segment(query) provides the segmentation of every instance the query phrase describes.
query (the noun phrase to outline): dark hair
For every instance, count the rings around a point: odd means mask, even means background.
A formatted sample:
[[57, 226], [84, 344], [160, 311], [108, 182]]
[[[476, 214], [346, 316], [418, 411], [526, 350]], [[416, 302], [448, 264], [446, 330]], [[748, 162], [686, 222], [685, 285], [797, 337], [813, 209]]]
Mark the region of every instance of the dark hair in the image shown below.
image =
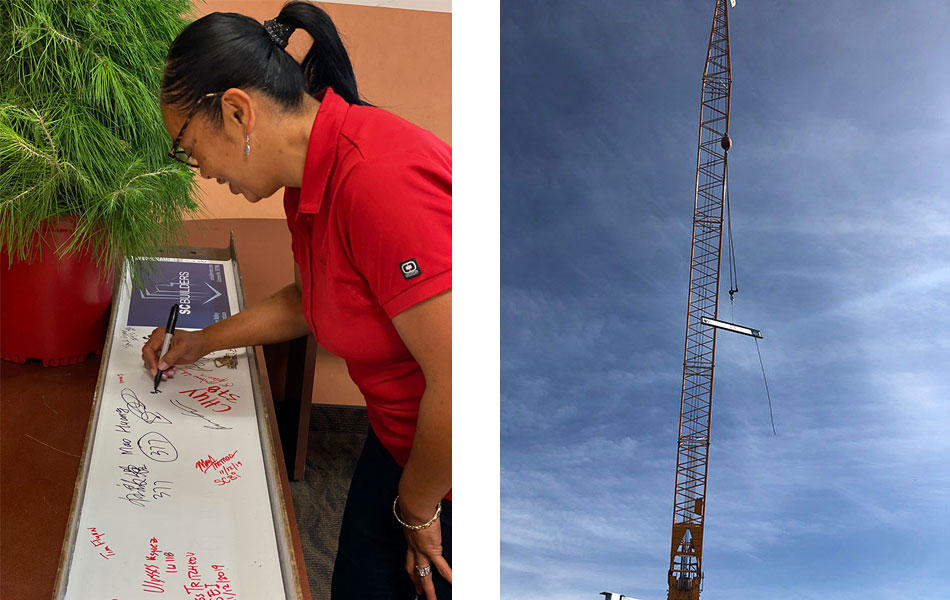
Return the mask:
[[[284, 108], [293, 111], [300, 107], [304, 92], [313, 95], [328, 85], [350, 104], [368, 105], [359, 96], [355, 77], [347, 52], [329, 15], [309, 2], [293, 1], [284, 6], [275, 20], [293, 30], [304, 29], [313, 39], [313, 45], [301, 64], [274, 41], [262, 25], [250, 17], [235, 13], [212, 13], [193, 22], [184, 28], [171, 45], [167, 55], [162, 79], [160, 96], [163, 103], [188, 109], [206, 94], [224, 91], [230, 88], [254, 88], [268, 95]], [[220, 96], [201, 103], [199, 110], [217, 127], [221, 125]]]

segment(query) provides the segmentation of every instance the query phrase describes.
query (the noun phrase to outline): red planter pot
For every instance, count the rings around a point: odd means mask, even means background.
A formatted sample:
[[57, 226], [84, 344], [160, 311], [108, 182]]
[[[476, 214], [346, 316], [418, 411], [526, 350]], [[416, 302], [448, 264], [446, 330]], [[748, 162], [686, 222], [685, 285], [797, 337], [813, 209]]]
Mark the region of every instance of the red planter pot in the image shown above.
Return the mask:
[[63, 219], [50, 225], [48, 233], [35, 243], [42, 245], [38, 257], [31, 263], [15, 260], [10, 267], [6, 248], [0, 248], [0, 352], [3, 359], [21, 363], [29, 359], [41, 359], [44, 366], [66, 365], [84, 361], [91, 353], [100, 353], [103, 347], [108, 324], [112, 294], [112, 277], [101, 282], [93, 259], [87, 254], [56, 257], [55, 250], [74, 230], [74, 219]]

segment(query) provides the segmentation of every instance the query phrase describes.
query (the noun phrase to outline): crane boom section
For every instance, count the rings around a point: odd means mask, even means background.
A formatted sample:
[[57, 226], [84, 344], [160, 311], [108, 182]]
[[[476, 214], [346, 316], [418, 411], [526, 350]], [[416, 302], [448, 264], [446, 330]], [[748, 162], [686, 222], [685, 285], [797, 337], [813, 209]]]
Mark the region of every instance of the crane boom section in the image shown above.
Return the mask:
[[684, 356], [670, 561], [668, 600], [698, 600], [702, 581], [702, 552], [716, 332], [714, 327], [702, 322], [703, 317], [717, 319], [725, 180], [727, 163], [731, 77], [727, 0], [717, 0], [703, 75], [695, 190], [687, 322]]

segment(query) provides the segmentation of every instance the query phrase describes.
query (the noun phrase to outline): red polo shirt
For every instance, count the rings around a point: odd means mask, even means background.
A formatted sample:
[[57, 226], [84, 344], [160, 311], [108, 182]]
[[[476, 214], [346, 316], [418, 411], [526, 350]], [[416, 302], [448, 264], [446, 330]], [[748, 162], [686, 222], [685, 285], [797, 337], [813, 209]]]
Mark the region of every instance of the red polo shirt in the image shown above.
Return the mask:
[[301, 188], [285, 188], [284, 205], [292, 238], [293, 254], [301, 274], [304, 315], [318, 341], [331, 352], [345, 359], [350, 375], [365, 397], [369, 420], [376, 435], [402, 467], [407, 462], [414, 437], [420, 399], [426, 386], [423, 373], [394, 328], [391, 319], [406, 309], [451, 288], [451, 148], [433, 134], [379, 108], [351, 105], [327, 88], [312, 127]]

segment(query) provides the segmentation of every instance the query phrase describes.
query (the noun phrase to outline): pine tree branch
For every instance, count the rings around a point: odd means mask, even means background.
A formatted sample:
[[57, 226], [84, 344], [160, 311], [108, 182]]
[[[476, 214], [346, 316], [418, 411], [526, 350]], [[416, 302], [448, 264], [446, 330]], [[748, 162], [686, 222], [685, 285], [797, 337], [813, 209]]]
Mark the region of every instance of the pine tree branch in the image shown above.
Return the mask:
[[59, 164], [55, 156], [42, 153], [35, 149], [24, 140], [18, 136], [11, 136], [14, 144], [20, 147], [30, 154], [43, 159], [51, 165], [56, 166]]
[[111, 208], [118, 201], [120, 197], [125, 195], [134, 181], [147, 177], [155, 177], [176, 172], [177, 168], [165, 167], [157, 171], [140, 174], [130, 179], [109, 195], [109, 203]]
[[0, 203], [0, 206], [3, 206], [7, 204], [11, 204], [17, 200], [21, 197], [29, 193], [40, 186], [35, 185], [30, 188], [22, 192], [16, 196]]
[[83, 45], [80, 41], [70, 37], [56, 30], [49, 22], [44, 20], [43, 23], [46, 27], [54, 36], [66, 41], [70, 42], [77, 46], [79, 50], [83, 50]]
[[33, 111], [49, 142], [50, 147], [58, 164], [59, 159], [55, 144], [48, 128], [42, 117], [39, 113], [34, 110]]

